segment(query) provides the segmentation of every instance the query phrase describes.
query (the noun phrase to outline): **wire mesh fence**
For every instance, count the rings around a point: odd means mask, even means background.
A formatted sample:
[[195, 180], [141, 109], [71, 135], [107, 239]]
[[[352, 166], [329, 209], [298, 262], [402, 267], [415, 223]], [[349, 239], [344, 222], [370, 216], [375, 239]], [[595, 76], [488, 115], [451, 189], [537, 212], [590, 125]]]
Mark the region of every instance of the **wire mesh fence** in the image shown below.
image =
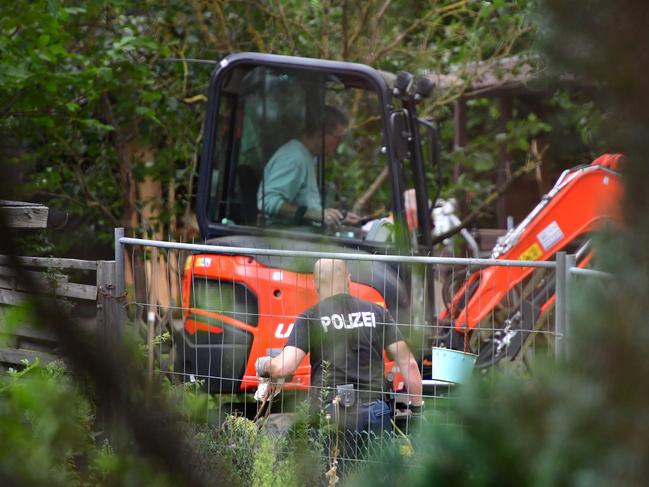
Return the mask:
[[[318, 250], [295, 250], [295, 243], [286, 243], [284, 248], [251, 249], [228, 246], [199, 245], [120, 238], [117, 246], [124, 251], [126, 284], [129, 289], [127, 315], [136, 333], [147, 341], [147, 369], [152, 380], [164, 379], [180, 392], [179, 402], [192, 410], [192, 418], [214, 425], [218, 434], [228, 437], [227, 447], [245, 456], [260, 448], [258, 433], [245, 435], [241, 420], [254, 420], [276, 452], [300, 443], [318, 459], [324, 473], [343, 475], [375, 461], [388, 443], [409, 451], [411, 435], [422, 428], [411, 389], [413, 379], [390, 350], [385, 330], [397, 328], [396, 339], [404, 343], [416, 361], [425, 407], [435, 413], [426, 415], [428, 421], [450, 422], [455, 394], [466, 375], [493, 374], [504, 368], [516, 368], [528, 374], [531, 359], [539, 354], [554, 355], [563, 332], [556, 329], [557, 272], [555, 262], [516, 261], [384, 255]], [[353, 407], [346, 404], [338, 383], [312, 382], [313, 367], [322, 369], [322, 363], [312, 363], [323, 355], [311, 350], [284, 381], [279, 395], [260, 402], [252, 398], [260, 382], [255, 366], [257, 357], [280, 355], [290, 337], [296, 333], [296, 318], [320, 301], [313, 275], [314, 263], [323, 257], [344, 260], [351, 278], [348, 294], [389, 311], [381, 322], [362, 312], [330, 314], [328, 326], [360, 333], [367, 328], [372, 334], [383, 330], [380, 354], [370, 365], [381, 370], [381, 386], [355, 378], [349, 381], [359, 398]], [[360, 339], [332, 366], [350, 368], [364, 356], [357, 351], [367, 345]], [[364, 416], [351, 425], [349, 416]]]

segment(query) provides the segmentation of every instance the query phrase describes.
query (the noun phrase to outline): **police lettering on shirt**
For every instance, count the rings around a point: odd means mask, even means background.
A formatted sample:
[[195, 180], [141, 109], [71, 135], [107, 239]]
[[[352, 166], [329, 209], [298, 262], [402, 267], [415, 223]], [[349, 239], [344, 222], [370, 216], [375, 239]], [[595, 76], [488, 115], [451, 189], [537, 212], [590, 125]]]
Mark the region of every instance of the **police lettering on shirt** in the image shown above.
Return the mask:
[[353, 313], [349, 313], [346, 317], [342, 314], [333, 314], [330, 316], [321, 316], [320, 321], [326, 333], [331, 325], [337, 330], [346, 329], [353, 329], [361, 327], [369, 327], [376, 328], [376, 318], [374, 312], [357, 312]]

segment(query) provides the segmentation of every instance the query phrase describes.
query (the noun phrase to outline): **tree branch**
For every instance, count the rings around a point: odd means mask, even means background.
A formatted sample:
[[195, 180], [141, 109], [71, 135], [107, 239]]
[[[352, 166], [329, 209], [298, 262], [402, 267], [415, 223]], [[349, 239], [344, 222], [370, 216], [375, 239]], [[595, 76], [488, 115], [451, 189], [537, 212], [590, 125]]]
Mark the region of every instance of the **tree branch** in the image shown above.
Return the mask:
[[210, 9], [214, 16], [218, 19], [219, 25], [222, 31], [222, 36], [225, 41], [224, 43], [229, 53], [235, 52], [230, 41], [230, 33], [220, 2], [217, 1], [208, 3], [208, 5], [214, 6]]
[[283, 30], [288, 42], [290, 43], [290, 48], [291, 52], [295, 52], [295, 44], [291, 33], [288, 25], [288, 21], [282, 4], [282, 0], [277, 0], [277, 7], [279, 14], [280, 24]]
[[364, 207], [378, 189], [384, 182], [388, 176], [388, 168], [386, 165], [381, 172], [377, 177], [362, 195], [357, 199], [352, 208], [352, 212], [358, 214], [360, 210]]
[[[200, 129], [199, 133], [195, 140], [194, 147], [194, 152], [192, 158], [192, 170], [188, 172], [187, 181], [187, 191], [188, 199], [192, 197], [193, 193], [194, 177], [193, 177], [196, 172], [197, 171], [200, 153], [201, 143], [203, 137], [204, 129], [204, 122], [203, 122]], [[188, 204], [185, 209], [185, 215], [182, 221], [187, 221], [187, 217], [188, 218], [191, 211], [190, 205]]]
[[261, 52], [266, 52], [265, 45], [263, 38], [259, 32], [254, 26], [253, 18], [252, 13], [249, 7], [246, 10], [246, 15], [247, 25], [246, 30], [251, 36], [254, 42], [257, 49]]
[[377, 25], [381, 21], [391, 3], [391, 0], [385, 0], [384, 3], [379, 11], [375, 17], [375, 20], [377, 21]]
[[325, 59], [329, 59], [329, 11], [330, 5], [329, 0], [322, 0], [322, 17], [321, 40], [321, 57]]
[[77, 164], [75, 168], [75, 173], [81, 189], [83, 193], [89, 201], [85, 202], [87, 206], [93, 206], [98, 208], [111, 222], [116, 227], [120, 226], [119, 219], [115, 217], [109, 209], [92, 193], [88, 187], [83, 171], [79, 165]]
[[107, 92], [103, 92], [101, 97], [105, 110], [105, 115], [107, 122], [115, 129], [111, 135], [117, 152], [120, 163], [120, 181], [126, 197], [126, 201], [124, 205], [121, 217], [123, 222], [127, 222], [130, 216], [135, 203], [135, 187], [132, 181], [132, 176], [131, 157], [126, 146], [126, 141], [128, 136], [124, 135], [114, 116], [111, 103]]
[[349, 46], [348, 41], [348, 6], [347, 0], [342, 0], [342, 59], [347, 61], [348, 55], [348, 50]]
[[366, 1], [364, 7], [362, 11], [361, 18], [357, 28], [352, 34], [349, 40], [349, 47], [355, 44], [363, 29], [367, 22], [367, 18], [371, 7], [374, 3], [370, 1]]
[[[289, 26], [301, 31], [305, 36], [310, 38], [312, 41], [316, 42], [313, 32], [309, 29], [305, 28], [305, 23], [292, 20], [284, 14], [283, 19], [281, 13], [279, 14], [268, 8], [264, 2], [256, 2], [249, 0], [239, 0], [239, 3], [254, 7], [254, 9], [259, 10], [269, 17], [280, 20], [280, 22], [285, 21], [286, 25], [287, 33], [291, 38], [292, 43], [292, 37], [289, 30], [288, 31]], [[284, 12], [283, 7], [280, 11]], [[295, 47], [293, 42], [292, 44], [293, 48]], [[280, 2], [283, 0], [277, 0]]]
[[418, 19], [410, 25], [407, 29], [403, 31], [398, 35], [386, 46], [381, 49], [377, 50], [371, 58], [368, 64], [372, 65], [379, 59], [403, 41], [404, 38], [420, 26], [433, 15], [434, 11], [433, 9], [430, 9], [424, 16]]
[[215, 46], [219, 46], [218, 40], [211, 30], [207, 25], [205, 21], [205, 17], [201, 11], [201, 5], [195, 0], [188, 0], [191, 6], [197, 23], [198, 28], [209, 42]]

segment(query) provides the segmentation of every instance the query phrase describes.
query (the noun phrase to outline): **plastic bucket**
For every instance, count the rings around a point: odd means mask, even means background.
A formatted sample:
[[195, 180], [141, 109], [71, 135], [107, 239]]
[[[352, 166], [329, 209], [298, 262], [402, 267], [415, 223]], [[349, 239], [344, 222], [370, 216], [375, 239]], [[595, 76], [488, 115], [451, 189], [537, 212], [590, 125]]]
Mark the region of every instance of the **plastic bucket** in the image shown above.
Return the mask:
[[465, 383], [470, 377], [477, 358], [477, 355], [446, 348], [432, 347], [432, 379], [446, 382], [457, 383]]

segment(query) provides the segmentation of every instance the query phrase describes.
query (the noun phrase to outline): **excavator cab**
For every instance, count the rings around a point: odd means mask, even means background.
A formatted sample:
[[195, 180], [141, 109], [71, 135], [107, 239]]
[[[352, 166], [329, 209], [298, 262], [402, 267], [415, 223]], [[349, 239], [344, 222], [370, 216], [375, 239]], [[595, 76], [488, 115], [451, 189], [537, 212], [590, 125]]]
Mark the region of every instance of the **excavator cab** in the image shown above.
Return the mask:
[[[206, 239], [230, 235], [269, 235], [318, 241], [326, 240], [348, 246], [373, 247], [397, 244], [398, 235], [364, 224], [390, 215], [396, 225], [404, 225], [403, 194], [406, 185], [424, 171], [423, 167], [414, 168], [413, 164], [423, 165], [422, 148], [413, 145], [411, 133], [420, 130], [412, 102], [407, 110], [393, 107], [393, 77], [365, 66], [348, 63], [256, 54], [241, 54], [228, 57], [220, 63], [211, 82], [197, 201], [197, 216], [202, 235]], [[319, 208], [335, 208], [344, 214], [350, 210], [362, 217], [359, 226], [327, 226], [322, 218], [304, 222], [297, 218], [279, 217], [272, 211], [281, 197], [299, 208], [299, 202], [291, 201], [296, 188], [277, 188], [277, 177], [272, 170], [286, 172], [288, 168], [269, 165], [277, 151], [288, 143], [304, 153], [303, 141], [308, 134], [310, 142], [310, 207], [316, 198]], [[332, 134], [327, 125], [327, 112], [332, 109], [341, 112], [348, 121], [344, 133]], [[419, 221], [424, 225], [430, 221], [425, 204]], [[291, 180], [291, 174], [283, 174], [278, 177]], [[404, 238], [401, 244], [408, 245], [410, 239]], [[333, 153], [330, 148], [332, 144], [338, 147]], [[425, 185], [420, 185], [419, 191], [425, 192]]]

